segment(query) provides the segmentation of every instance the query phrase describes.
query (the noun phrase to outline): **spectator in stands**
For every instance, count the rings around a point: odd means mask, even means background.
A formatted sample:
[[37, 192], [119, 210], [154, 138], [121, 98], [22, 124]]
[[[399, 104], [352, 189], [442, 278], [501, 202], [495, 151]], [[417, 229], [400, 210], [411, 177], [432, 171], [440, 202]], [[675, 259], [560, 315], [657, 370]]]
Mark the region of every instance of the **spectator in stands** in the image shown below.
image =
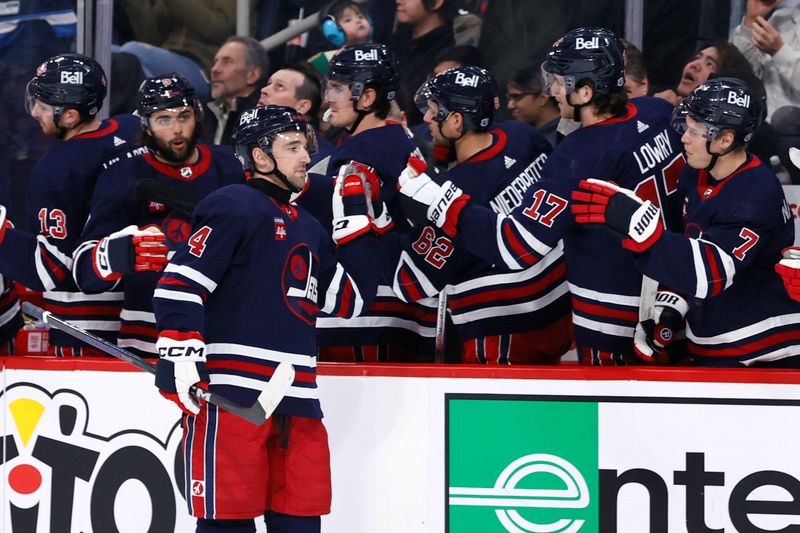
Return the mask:
[[396, 19], [399, 24], [390, 42], [390, 47], [399, 59], [401, 80], [399, 94], [402, 99], [399, 103], [406, 115], [410, 127], [422, 123], [422, 116], [413, 101], [415, 93], [433, 70], [438, 52], [454, 45], [452, 21], [457, 11], [454, 0], [397, 0]]
[[727, 42], [719, 41], [698, 51], [685, 65], [680, 79], [677, 86], [673, 89], [669, 89], [656, 93], [654, 96], [664, 99], [677, 106], [683, 98], [687, 96], [697, 87], [707, 80], [710, 74], [724, 70], [734, 69], [739, 70], [752, 70], [747, 60], [736, 47]]
[[371, 42], [373, 33], [372, 23], [365, 6], [351, 0], [334, 0], [320, 11], [320, 30], [327, 40], [337, 48], [317, 53], [308, 60], [323, 76], [327, 74], [329, 60], [342, 46]]
[[[316, 69], [307, 62], [298, 62], [276, 71], [269, 78], [265, 86], [261, 89], [258, 105], [278, 105], [290, 107], [298, 111], [308, 123], [317, 129], [319, 124], [318, 117], [322, 103], [321, 90], [321, 79]], [[317, 135], [318, 147], [317, 153], [311, 155], [311, 166], [324, 159], [333, 152], [334, 146], [322, 136]]]
[[622, 39], [626, 54], [625, 69], [625, 89], [629, 98], [633, 98], [641, 96], [647, 96], [649, 91], [649, 81], [643, 55], [641, 51], [632, 43], [626, 40]]
[[[755, 73], [764, 83], [767, 93], [767, 100], [769, 111], [767, 119], [771, 121], [776, 114], [780, 115], [787, 112], [781, 110], [784, 106], [800, 107], [800, 23], [800, 4], [791, 9], [774, 10], [783, 0], [748, 0], [745, 15], [741, 23], [732, 31], [730, 40], [744, 55], [751, 65]], [[783, 130], [777, 122], [776, 127]]]
[[146, 76], [151, 77], [174, 72], [182, 74], [195, 88], [201, 100], [208, 101], [210, 94], [207, 73], [211, 68], [216, 51], [227, 37], [235, 33], [236, 0], [154, 0], [150, 1], [134, 0], [122, 0], [121, 5], [131, 22], [137, 40], [123, 44], [118, 50], [132, 53], [138, 57]]
[[487, 68], [485, 58], [478, 48], [470, 45], [455, 45], [439, 52], [436, 56], [434, 62], [433, 74], [437, 75], [449, 69], [467, 66], [474, 66], [482, 68]]
[[557, 127], [561, 116], [557, 105], [552, 98], [544, 94], [541, 83], [540, 69], [537, 63], [517, 70], [511, 76], [506, 85], [506, 91], [507, 109], [511, 112], [514, 119], [530, 124], [539, 130], [552, 147], [556, 147]]
[[250, 37], [231, 36], [220, 48], [215, 56], [211, 72], [211, 96], [213, 100], [206, 104], [211, 113], [205, 113], [205, 121], [203, 131], [203, 141], [207, 144], [231, 144], [232, 131], [238, 123], [238, 118], [242, 111], [255, 107], [260, 95], [260, 89], [265, 83], [269, 69], [269, 60], [266, 52], [259, 42]]

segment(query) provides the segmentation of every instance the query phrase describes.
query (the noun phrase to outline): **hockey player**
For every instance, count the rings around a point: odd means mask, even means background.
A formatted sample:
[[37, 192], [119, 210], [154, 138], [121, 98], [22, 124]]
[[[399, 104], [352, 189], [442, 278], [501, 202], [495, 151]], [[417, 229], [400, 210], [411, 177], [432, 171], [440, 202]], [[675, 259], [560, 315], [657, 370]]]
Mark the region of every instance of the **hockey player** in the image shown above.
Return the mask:
[[570, 193], [581, 178], [602, 177], [616, 180], [655, 202], [666, 202], [675, 193], [676, 179], [683, 162], [678, 147], [678, 137], [668, 124], [672, 107], [657, 99], [643, 98], [628, 103], [624, 87], [624, 57], [622, 44], [611, 31], [600, 28], [577, 28], [555, 42], [542, 66], [547, 92], [557, 99], [562, 117], [578, 119], [583, 127], [566, 137], [554, 150], [542, 169], [542, 179], [528, 189], [519, 207], [509, 214], [495, 212], [472, 201], [453, 181], [438, 185], [425, 174], [401, 181], [401, 193], [410, 200], [403, 207], [412, 219], [429, 221], [445, 231], [460, 246], [489, 263], [515, 270], [527, 268], [540, 262], [563, 240], [569, 286], [572, 294], [574, 334], [581, 362], [596, 364], [620, 364], [636, 361], [632, 341], [638, 315], [642, 278], [632, 259], [606, 231], [576, 224], [569, 212]]
[[[389, 213], [399, 212], [396, 180], [416, 146], [401, 124], [387, 120], [391, 103], [395, 99], [399, 81], [397, 62], [391, 50], [381, 44], [358, 44], [342, 48], [330, 61], [325, 96], [329, 106], [331, 124], [345, 129], [352, 135], [331, 155], [325, 175], [310, 174], [309, 185], [299, 202], [326, 227], [330, 227], [332, 180], [342, 166], [353, 160], [373, 168], [381, 182], [379, 199], [388, 205]], [[350, 361], [400, 359], [421, 354], [432, 355], [436, 321], [435, 302], [407, 303], [399, 300], [388, 285], [382, 285], [372, 309], [358, 318], [349, 321], [335, 317], [321, 317], [318, 321], [318, 339], [323, 359]], [[411, 228], [402, 218], [394, 217], [395, 230], [407, 233]], [[389, 219], [378, 214], [376, 222], [384, 231], [391, 227]]]
[[74, 254], [73, 275], [79, 287], [87, 293], [101, 293], [121, 286], [124, 294], [120, 333], [118, 344], [142, 356], [155, 356], [156, 331], [151, 301], [156, 283], [166, 261], [167, 249], [173, 250], [189, 238], [189, 213], [180, 210], [166, 200], [143, 197], [136, 185], [143, 179], [148, 178], [165, 185], [178, 200], [200, 199], [221, 186], [245, 181], [242, 170], [230, 147], [197, 144], [202, 108], [191, 85], [177, 73], [145, 80], [139, 90], [137, 108], [144, 129], [145, 143], [149, 150], [140, 155], [129, 153], [107, 163], [107, 167], [99, 177], [90, 205], [90, 216]]
[[[122, 115], [101, 121], [97, 116], [107, 92], [106, 78], [102, 68], [94, 59], [80, 54], [62, 54], [49, 59], [39, 66], [26, 91], [26, 109], [39, 123], [43, 132], [60, 140], [34, 167], [28, 186], [28, 210], [31, 227], [39, 228], [38, 236], [11, 228], [6, 230], [0, 244], [0, 272], [36, 291], [44, 291], [45, 308], [110, 340], [117, 339], [122, 292], [110, 292], [100, 295], [89, 295], [80, 292], [71, 277], [72, 255], [88, 216], [88, 205], [102, 164], [116, 153], [130, 149], [140, 134], [139, 119], [130, 115]], [[50, 353], [57, 355], [100, 355], [98, 351], [57, 330], [50, 330]]]
[[[555, 362], [570, 348], [572, 341], [569, 296], [563, 259], [563, 245], [559, 244], [544, 260], [521, 271], [511, 272], [495, 268], [461, 248], [455, 248], [450, 238], [433, 224], [415, 229], [395, 274], [394, 287], [396, 293], [410, 300], [424, 296], [433, 296], [448, 284], [448, 309], [462, 346], [461, 361], [468, 363], [514, 364]], [[492, 124], [499, 97], [490, 72], [478, 67], [468, 66], [447, 70], [427, 82], [417, 91], [416, 101], [436, 145], [448, 147], [458, 160], [445, 177], [459, 186], [474, 202], [501, 214], [510, 213], [521, 201], [525, 191], [541, 178], [540, 171], [552, 149], [546, 139], [528, 124], [515, 121]]]
[[593, 179], [582, 181], [572, 200], [578, 223], [602, 223], [623, 237], [622, 246], [632, 251], [637, 268], [674, 292], [658, 294], [651, 319], [655, 327], [649, 330], [644, 351], [653, 356], [673, 339], [677, 321], [685, 314], [687, 345], [693, 364], [703, 366], [770, 366], [799, 368], [800, 360], [800, 305], [786, 294], [780, 277], [773, 270], [783, 248], [791, 245], [795, 236], [792, 215], [779, 182], [769, 167], [747, 151], [747, 144], [765, 116], [761, 103], [742, 80], [722, 77], [701, 83], [675, 110], [673, 125], [681, 133], [687, 164], [680, 178], [679, 191], [684, 199], [683, 233], [668, 232], [655, 222], [660, 215], [658, 207], [613, 183]]
[[[237, 155], [252, 178], [245, 184], [224, 187], [201, 201], [193, 215], [192, 236], [176, 253], [160, 281], [153, 300], [159, 330], [156, 384], [164, 395], [176, 401], [189, 416], [183, 417], [186, 500], [191, 514], [197, 518], [197, 532], [255, 533], [254, 518], [264, 515], [269, 533], [311, 533], [320, 531], [320, 515], [330, 513], [331, 498], [329, 452], [316, 383], [316, 349], [314, 325], [318, 310], [347, 318], [366, 308], [377, 287], [378, 275], [368, 259], [374, 242], [366, 192], [360, 177], [352, 175], [338, 178], [333, 206], [337, 254], [329, 232], [293, 201], [306, 182], [306, 169], [315, 145], [314, 132], [293, 108], [267, 105], [244, 112], [234, 135]], [[185, 394], [191, 384], [200, 383], [245, 406], [255, 402], [258, 383], [267, 381], [281, 361], [291, 361], [296, 371], [295, 381], [273, 415], [261, 426], [252, 425], [210, 404], [195, 405]], [[192, 351], [193, 357], [175, 355]]]

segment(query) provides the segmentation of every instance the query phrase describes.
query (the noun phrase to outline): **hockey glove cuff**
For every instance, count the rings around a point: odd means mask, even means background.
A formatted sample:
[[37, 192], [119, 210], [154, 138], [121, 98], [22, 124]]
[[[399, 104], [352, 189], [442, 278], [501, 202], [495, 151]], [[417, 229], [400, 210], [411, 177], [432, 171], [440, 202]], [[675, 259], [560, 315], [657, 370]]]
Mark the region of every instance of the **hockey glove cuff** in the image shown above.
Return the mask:
[[164, 244], [165, 237], [158, 228], [151, 226], [141, 229], [131, 225], [100, 240], [95, 246], [93, 252], [93, 264], [95, 272], [101, 279], [112, 281], [119, 279], [123, 274], [148, 271], [161, 272], [168, 261], [167, 257], [168, 249]]
[[667, 348], [674, 342], [685, 325], [685, 316], [688, 311], [688, 304], [686, 300], [672, 291], [657, 291], [655, 298], [655, 302], [652, 308], [647, 313], [648, 318], [638, 323], [635, 329], [634, 338], [634, 351], [641, 359], [648, 363], [659, 364], [667, 363], [669, 359]]
[[775, 266], [775, 270], [781, 277], [785, 288], [788, 294], [793, 300], [800, 301], [800, 247], [786, 247], [782, 252], [782, 258]]
[[649, 201], [644, 201], [637, 197], [634, 192], [607, 181], [590, 178], [579, 181], [579, 190], [573, 190], [571, 211], [575, 216], [576, 222], [603, 224], [624, 236], [621, 246], [635, 252], [645, 251], [657, 241], [663, 232], [660, 209]]
[[371, 231], [373, 227], [373, 213], [370, 195], [370, 186], [365, 176], [351, 163], [342, 166], [336, 178], [332, 202], [333, 216], [333, 227], [332, 238], [338, 244], [343, 244]]
[[160, 333], [156, 345], [160, 358], [156, 366], [156, 377], [155, 381], [160, 393], [166, 398], [176, 403], [186, 414], [193, 416], [198, 414], [201, 406], [200, 400], [191, 394], [191, 387], [195, 385], [207, 390], [209, 378], [206, 366], [205, 343], [202, 336], [199, 332], [182, 332], [171, 330], [165, 330]]

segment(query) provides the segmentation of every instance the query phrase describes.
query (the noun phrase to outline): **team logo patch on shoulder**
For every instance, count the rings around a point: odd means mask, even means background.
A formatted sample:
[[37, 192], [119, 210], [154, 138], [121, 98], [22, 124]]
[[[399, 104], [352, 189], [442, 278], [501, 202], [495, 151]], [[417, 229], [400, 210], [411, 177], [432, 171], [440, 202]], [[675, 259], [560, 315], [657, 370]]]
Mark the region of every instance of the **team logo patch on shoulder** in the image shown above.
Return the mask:
[[279, 240], [281, 241], [286, 240], [287, 235], [285, 222], [283, 218], [279, 217], [275, 217], [274, 219], [275, 235], [275, 240]]

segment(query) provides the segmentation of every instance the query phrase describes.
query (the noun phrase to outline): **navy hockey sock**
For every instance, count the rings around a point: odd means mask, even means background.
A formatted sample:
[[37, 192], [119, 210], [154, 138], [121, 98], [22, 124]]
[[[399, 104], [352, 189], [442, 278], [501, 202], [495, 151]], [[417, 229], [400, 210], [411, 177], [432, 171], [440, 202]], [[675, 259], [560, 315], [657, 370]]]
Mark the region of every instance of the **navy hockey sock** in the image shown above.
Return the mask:
[[267, 533], [320, 533], [321, 529], [321, 517], [317, 516], [307, 517], [302, 517], [289, 515], [272, 511], [266, 511], [264, 515], [267, 527]]
[[239, 519], [217, 520], [203, 519], [197, 518], [197, 524], [196, 533], [256, 533], [255, 523], [253, 519]]

